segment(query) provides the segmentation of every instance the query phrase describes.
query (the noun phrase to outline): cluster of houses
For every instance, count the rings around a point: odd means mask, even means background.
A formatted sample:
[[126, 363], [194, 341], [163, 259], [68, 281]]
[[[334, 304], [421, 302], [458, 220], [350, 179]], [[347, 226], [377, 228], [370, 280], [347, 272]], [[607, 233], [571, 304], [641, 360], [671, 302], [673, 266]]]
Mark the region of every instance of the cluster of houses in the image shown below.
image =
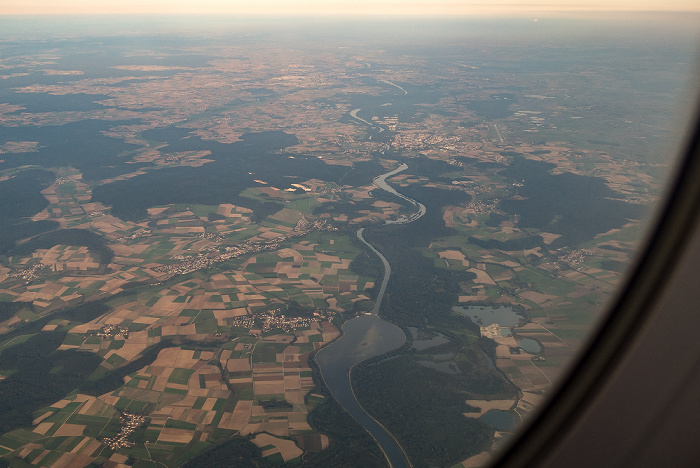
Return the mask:
[[558, 261], [565, 264], [569, 266], [574, 266], [583, 263], [586, 257], [592, 255], [592, 251], [584, 249], [573, 249], [565, 255], [559, 257]]
[[134, 239], [148, 236], [152, 233], [152, 229], [140, 229], [133, 234], [127, 237], [120, 237], [116, 240], [120, 242], [121, 242], [127, 239]]
[[248, 329], [254, 328], [254, 323], [255, 317], [248, 315], [244, 316], [240, 316], [233, 319], [232, 326], [245, 328]]
[[311, 323], [317, 320], [310, 318], [292, 317], [288, 317], [284, 315], [276, 315], [272, 313], [267, 313], [261, 317], [263, 321], [261, 333], [265, 333], [273, 329], [281, 329], [286, 332], [298, 328], [306, 328], [311, 326]]
[[169, 265], [165, 265], [153, 268], [154, 271], [159, 273], [180, 274], [184, 274], [209, 267], [216, 263], [220, 262], [246, 254], [264, 251], [277, 250], [281, 242], [280, 238], [267, 242], [247, 242], [238, 246], [226, 247], [225, 253], [219, 254], [199, 254], [188, 257], [177, 263]]
[[496, 199], [486, 202], [475, 200], [469, 203], [466, 208], [472, 211], [477, 214], [483, 214], [495, 212], [498, 213], [498, 204], [499, 200]]
[[121, 430], [116, 436], [102, 439], [102, 443], [106, 445], [111, 449], [116, 451], [121, 448], [126, 448], [134, 446], [134, 442], [128, 439], [136, 430], [139, 427], [147, 423], [147, 417], [144, 415], [140, 415], [127, 412], [123, 412], [120, 418]]
[[7, 276], [12, 277], [21, 278], [28, 282], [39, 278], [44, 269], [45, 265], [39, 262], [34, 264], [27, 268], [17, 270], [9, 272]]
[[69, 183], [73, 183], [77, 182], [76, 176], [72, 175], [71, 176], [67, 176], [57, 177], [54, 182], [56, 185], [60, 185]]
[[128, 329], [117, 326], [115, 325], [109, 324], [103, 326], [100, 332], [95, 333], [97, 337], [106, 338], [110, 339], [115, 338], [122, 336], [124, 339], [128, 339], [129, 332]]
[[184, 274], [209, 267], [216, 263], [221, 262], [246, 254], [268, 251], [278, 250], [281, 243], [291, 237], [296, 237], [304, 235], [314, 230], [337, 231], [337, 229], [323, 221], [319, 221], [309, 222], [302, 218], [297, 224], [293, 231], [286, 235], [280, 236], [269, 241], [250, 241], [237, 245], [226, 247], [224, 253], [220, 254], [199, 254], [190, 257], [186, 257], [178, 263], [156, 267], [152, 270], [159, 273], [180, 274]]
[[[324, 320], [329, 320], [333, 313], [325, 309], [319, 308], [315, 308], [312, 313], [312, 317], [290, 317], [279, 313], [281, 309], [276, 309], [254, 316], [237, 317], [234, 325], [249, 328], [249, 335], [256, 337], [260, 337], [265, 333], [274, 329], [280, 329], [287, 332], [297, 328], [310, 328], [312, 323]], [[262, 320], [262, 325], [260, 329], [253, 328], [255, 324], [254, 322], [255, 318]]]
[[224, 236], [214, 233], [202, 232], [199, 237], [203, 239], [209, 239], [215, 242], [219, 242], [223, 240], [224, 240]]

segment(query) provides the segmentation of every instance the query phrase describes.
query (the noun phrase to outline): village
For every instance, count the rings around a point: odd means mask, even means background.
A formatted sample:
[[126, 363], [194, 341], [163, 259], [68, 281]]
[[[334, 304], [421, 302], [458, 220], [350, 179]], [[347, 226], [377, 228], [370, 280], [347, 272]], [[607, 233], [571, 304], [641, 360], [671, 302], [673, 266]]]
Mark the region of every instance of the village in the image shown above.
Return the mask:
[[180, 262], [174, 264], [161, 266], [153, 268], [153, 271], [160, 273], [165, 273], [174, 275], [179, 274], [184, 274], [210, 267], [214, 264], [244, 255], [266, 251], [274, 251], [280, 248], [281, 243], [292, 237], [297, 237], [305, 235], [314, 230], [321, 231], [337, 231], [337, 229], [324, 221], [307, 222], [303, 217], [292, 232], [286, 235], [282, 235], [269, 241], [248, 241], [238, 245], [225, 247], [225, 253], [217, 255], [211, 254], [198, 254], [186, 258]]
[[110, 448], [115, 451], [122, 448], [129, 448], [136, 444], [128, 438], [140, 427], [147, 423], [148, 419], [145, 415], [140, 415], [124, 411], [120, 418], [121, 430], [116, 436], [102, 439], [102, 442]]
[[101, 331], [96, 333], [95, 335], [102, 338], [114, 339], [120, 337], [124, 339], [129, 339], [129, 332], [127, 328], [120, 327], [116, 325], [111, 324], [107, 324], [102, 327]]
[[32, 265], [28, 268], [20, 269], [8, 273], [8, 277], [13, 278], [21, 278], [28, 282], [30, 282], [40, 277], [45, 267], [45, 265], [39, 262]]
[[319, 322], [324, 320], [329, 321], [332, 317], [333, 313], [326, 309], [316, 308], [312, 311], [313, 317], [288, 317], [283, 314], [279, 314], [280, 310], [279, 308], [257, 316], [264, 322], [260, 330], [251, 329], [249, 333], [252, 336], [260, 337], [264, 334], [274, 329], [280, 329], [286, 332], [299, 328], [309, 328], [315, 322]]
[[135, 239], [148, 236], [152, 234], [152, 230], [148, 229], [140, 229], [135, 233], [130, 236], [126, 237], [119, 237], [116, 241], [122, 242], [127, 239]]

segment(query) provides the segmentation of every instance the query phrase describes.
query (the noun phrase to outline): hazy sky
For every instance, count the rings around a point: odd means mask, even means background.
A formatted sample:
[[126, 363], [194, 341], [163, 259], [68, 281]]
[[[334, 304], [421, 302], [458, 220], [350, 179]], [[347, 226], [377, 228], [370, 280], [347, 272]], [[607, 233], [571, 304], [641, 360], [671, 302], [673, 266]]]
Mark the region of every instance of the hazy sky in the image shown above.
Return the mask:
[[568, 11], [595, 10], [647, 11], [652, 10], [677, 11], [700, 11], [700, 1], [696, 0], [512, 0], [508, 1], [468, 0], [267, 0], [0, 0], [0, 15], [13, 14], [237, 14], [301, 14], [390, 14], [394, 15], [407, 14], [468, 14], [536, 12], [546, 10]]

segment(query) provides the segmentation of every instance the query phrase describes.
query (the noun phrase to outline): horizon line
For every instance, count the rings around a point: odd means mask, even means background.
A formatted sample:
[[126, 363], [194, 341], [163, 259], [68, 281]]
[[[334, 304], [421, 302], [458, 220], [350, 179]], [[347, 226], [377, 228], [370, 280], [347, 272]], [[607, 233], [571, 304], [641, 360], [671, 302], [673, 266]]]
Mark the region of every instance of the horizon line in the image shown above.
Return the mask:
[[385, 4], [370, 8], [354, 8], [340, 4], [334, 7], [316, 8], [272, 9], [265, 6], [217, 9], [213, 8], [184, 6], [168, 12], [148, 6], [130, 9], [89, 7], [82, 9], [63, 9], [49, 8], [40, 10], [18, 7], [9, 11], [0, 9], [0, 18], [22, 16], [45, 17], [129, 16], [172, 17], [192, 16], [201, 17], [213, 16], [224, 17], [370, 17], [389, 16], [393, 17], [438, 16], [462, 17], [491, 15], [496, 16], [516, 16], [537, 14], [548, 15], [599, 13], [614, 14], [686, 14], [700, 13], [700, 2], [680, 5], [676, 1], [665, 7], [658, 5], [642, 6], [638, 5], [613, 5], [549, 4], [486, 4], [457, 5], [447, 2], [424, 6], [407, 4], [398, 14], [395, 7]]
[[516, 15], [530, 13], [551, 14], [566, 13], [597, 13], [601, 12], [608, 13], [700, 13], [700, 4], [696, 9], [624, 9], [600, 8], [582, 9], [570, 8], [548, 9], [525, 9], [511, 10], [507, 12], [493, 8], [486, 10], [463, 12], [447, 12], [443, 11], [433, 12], [421, 11], [396, 13], [382, 12], [354, 12], [336, 11], [312, 12], [294, 12], [268, 13], [256, 11], [244, 12], [197, 12], [187, 11], [171, 13], [143, 12], [132, 11], [128, 12], [60, 12], [39, 13], [33, 12], [0, 12], [0, 18], [12, 16], [140, 16], [175, 17], [190, 15], [203, 17], [207, 16], [230, 17], [249, 17], [254, 16], [258, 17], [309, 16], [342, 16], [349, 17], [372, 16], [387, 16], [398, 17], [430, 15], [435, 16], [469, 16], [495, 14], [500, 16], [509, 14]]

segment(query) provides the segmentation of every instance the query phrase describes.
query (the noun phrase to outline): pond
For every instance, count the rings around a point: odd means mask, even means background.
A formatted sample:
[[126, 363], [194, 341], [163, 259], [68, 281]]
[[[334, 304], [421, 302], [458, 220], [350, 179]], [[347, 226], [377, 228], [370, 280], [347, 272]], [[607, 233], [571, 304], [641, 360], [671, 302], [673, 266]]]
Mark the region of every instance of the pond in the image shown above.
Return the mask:
[[517, 340], [520, 347], [525, 351], [531, 354], [536, 354], [541, 353], [542, 349], [539, 343], [535, 340], [528, 338], [521, 338]]

